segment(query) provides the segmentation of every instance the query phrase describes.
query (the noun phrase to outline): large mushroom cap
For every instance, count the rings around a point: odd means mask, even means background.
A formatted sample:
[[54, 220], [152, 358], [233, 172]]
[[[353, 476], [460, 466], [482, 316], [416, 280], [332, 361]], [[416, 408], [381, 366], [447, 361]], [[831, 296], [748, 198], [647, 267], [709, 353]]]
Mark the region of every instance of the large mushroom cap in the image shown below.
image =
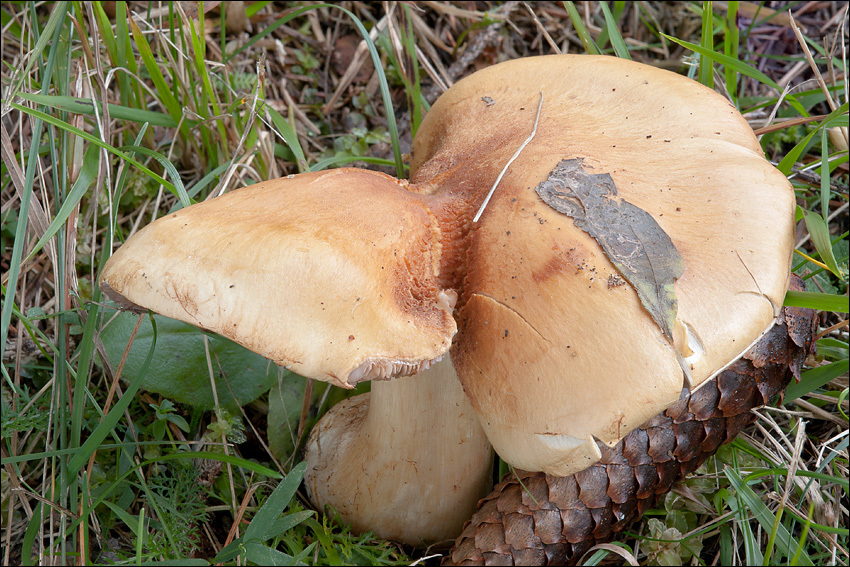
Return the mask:
[[347, 387], [363, 380], [416, 373], [446, 353], [457, 328], [451, 314], [454, 293], [440, 289], [436, 277], [441, 254], [440, 229], [427, 210], [405, 189], [406, 183], [376, 172], [343, 169], [260, 183], [168, 215], [142, 229], [113, 255], [100, 276], [101, 285], [112, 297], [221, 334], [302, 375]]
[[689, 79], [645, 65], [611, 57], [561, 55], [516, 60], [490, 67], [457, 83], [436, 102], [420, 128], [413, 147], [412, 183], [456, 193], [477, 207], [503, 167], [531, 132], [542, 92], [544, 99], [536, 134], [507, 171], [478, 224], [466, 223], [464, 271], [458, 304], [459, 331], [453, 354], [463, 386], [501, 458], [520, 468], [565, 476], [599, 459], [594, 437], [611, 444], [678, 399], [683, 384], [699, 385], [739, 357], [773, 322], [787, 286], [792, 245], [794, 195], [786, 179], [766, 161], [749, 125], [725, 98]]

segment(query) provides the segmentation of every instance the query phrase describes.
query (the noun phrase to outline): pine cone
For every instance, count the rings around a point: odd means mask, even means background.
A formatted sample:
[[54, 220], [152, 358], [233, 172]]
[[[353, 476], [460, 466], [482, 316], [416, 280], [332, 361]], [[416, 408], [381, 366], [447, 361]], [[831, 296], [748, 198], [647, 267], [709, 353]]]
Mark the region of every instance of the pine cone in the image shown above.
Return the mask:
[[467, 524], [443, 565], [543, 565], [574, 564], [594, 545], [608, 541], [647, 510], [679, 480], [697, 468], [723, 444], [729, 442], [754, 419], [751, 409], [767, 404], [783, 392], [792, 375], [798, 380], [816, 329], [815, 312], [807, 309], [785, 308], [776, 325], [738, 361], [693, 393], [683, 389], [679, 402], [630, 433], [613, 448], [599, 444], [603, 457], [598, 463], [570, 477], [556, 477], [516, 470], [497, 485], [492, 493], [479, 502], [478, 511]]

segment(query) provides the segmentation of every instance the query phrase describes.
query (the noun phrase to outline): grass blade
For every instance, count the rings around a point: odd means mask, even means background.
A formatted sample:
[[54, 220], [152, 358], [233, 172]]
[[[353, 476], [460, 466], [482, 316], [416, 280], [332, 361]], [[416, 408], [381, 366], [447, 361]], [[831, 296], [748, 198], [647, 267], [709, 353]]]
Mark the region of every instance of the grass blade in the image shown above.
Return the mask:
[[149, 169], [145, 166], [124, 153], [94, 136], [86, 132], [68, 124], [48, 114], [13, 103], [10, 103], [11, 107], [33, 116], [60, 128], [83, 138], [96, 145], [105, 149], [120, 158], [136, 166], [155, 180], [163, 185], [170, 191], [177, 196], [177, 191], [174, 185]]
[[45, 232], [39, 239], [24, 262], [30, 261], [59, 230], [63, 228], [73, 210], [80, 202], [83, 197], [88, 191], [95, 178], [100, 161], [100, 151], [97, 147], [92, 145], [86, 151], [83, 161], [83, 165], [78, 177], [59, 210]]
[[[840, 279], [844, 279], [839, 269], [833, 250], [828, 226], [825, 220], [820, 214], [810, 211], [804, 211], [804, 215], [806, 226], [809, 231], [813, 243], [823, 261], [830, 271]], [[829, 177], [828, 174], [821, 178], [827, 180], [827, 194], [829, 193], [828, 182]]]
[[570, 1], [565, 1], [564, 4], [574, 28], [578, 35], [587, 54], [596, 55], [600, 54], [599, 48], [597, 47], [581, 19], [580, 15], [575, 7], [574, 2]]
[[[707, 53], [714, 53], [713, 34], [713, 5], [711, 1], [704, 1], [702, 11], [702, 22], [700, 43], [700, 47]], [[714, 77], [713, 60], [709, 57], [701, 54], [699, 64], [699, 82], [704, 85], [710, 88], [714, 89]]]
[[277, 133], [281, 136], [287, 146], [292, 152], [296, 159], [296, 164], [300, 173], [310, 169], [308, 164], [299, 139], [295, 130], [287, 120], [269, 105], [263, 105], [263, 109], [267, 112], [273, 123], [277, 129]]
[[810, 132], [791, 149], [780, 162], [777, 167], [785, 176], [789, 175], [793, 166], [800, 158], [804, 151], [808, 149], [812, 139], [819, 132], [823, 129], [835, 126], [846, 126], [848, 121], [848, 110], [850, 110], [850, 103], [845, 102], [821, 121], [818, 123], [817, 127]]
[[277, 519], [289, 503], [300, 485], [307, 467], [306, 462], [302, 461], [292, 469], [275, 489], [257, 512], [245, 532], [246, 541], [254, 539], [264, 541], [279, 534], [277, 533], [270, 533]]
[[[724, 473], [734, 487], [738, 496], [767, 533], [771, 533], [774, 528], [775, 516], [770, 510], [736, 472], [730, 468], [725, 468]], [[790, 557], [797, 549], [797, 542], [782, 524], [776, 526], [775, 544], [786, 557]], [[808, 554], [803, 551], [800, 555], [798, 564], [809, 566], [814, 565]]]
[[611, 12], [606, 1], [599, 4], [603, 12], [606, 23], [606, 28], [613, 48], [616, 55], [621, 58], [632, 60], [628, 49], [619, 30], [618, 22]]
[[363, 162], [376, 165], [391, 167], [395, 164], [393, 161], [382, 158], [378, 158], [369, 156], [362, 156], [342, 155], [342, 154], [320, 160], [313, 164], [309, 169], [311, 171], [321, 171], [328, 168], [342, 166], [357, 161]]
[[[737, 24], [738, 5], [739, 1], [729, 1], [727, 8], [727, 13], [725, 21], [724, 36], [724, 54], [734, 60], [739, 60], [739, 32]], [[725, 83], [726, 89], [733, 101], [737, 101], [737, 74], [733, 68], [729, 67], [724, 67]]]
[[842, 313], [848, 313], [848, 302], [846, 296], [814, 292], [788, 290], [783, 305], [791, 307], [802, 307], [825, 311], [832, 311]]
[[[140, 55], [160, 97], [161, 101], [163, 105], [176, 123], [180, 123], [183, 114], [182, 107], [173, 94], [171, 88], [166, 82], [160, 70], [160, 66], [155, 60], [150, 46], [140, 29], [133, 18], [129, 18], [129, 24], [137, 47]], [[181, 133], [188, 138], [189, 135], [188, 126], [184, 124], [181, 128]]]
[[132, 151], [156, 159], [168, 173], [169, 177], [173, 180], [175, 193], [183, 207], [187, 207], [192, 203], [184, 187], [179, 173], [173, 164], [163, 155], [151, 149], [136, 145], [129, 145], [118, 148], [123, 151]]
[[44, 520], [42, 516], [42, 503], [38, 502], [33, 509], [32, 516], [27, 526], [23, 539], [21, 553], [21, 566], [27, 566], [34, 565], [32, 558], [32, 553], [35, 539]]
[[[10, 90], [11, 94], [17, 92], [25, 77], [29, 75], [33, 66], [39, 58], [46, 47], [52, 43], [53, 35], [64, 23], [65, 18], [69, 11], [70, 2], [66, 1], [62, 1], [53, 6], [53, 10], [44, 28], [41, 30], [40, 35], [33, 50], [27, 53], [27, 64], [23, 71], [19, 74]], [[46, 83], [43, 90], [47, 90], [47, 84]]]
[[118, 401], [95, 428], [89, 437], [71, 459], [68, 465], [67, 476], [67, 483], [71, 483], [76, 475], [85, 465], [90, 456], [94, 453], [105, 438], [113, 431], [119, 420], [123, 417], [123, 413], [129, 406], [142, 384], [147, 369], [150, 365], [156, 347], [156, 321], [151, 317], [154, 339], [144, 364], [142, 372], [129, 383], [122, 396]]
[[401, 153], [397, 123], [393, 109], [392, 99], [389, 90], [388, 83], [379, 54], [366, 29], [356, 15], [340, 5], [324, 3], [296, 9], [279, 19], [273, 24], [254, 36], [241, 47], [225, 58], [225, 62], [249, 47], [287, 22], [309, 10], [324, 8], [339, 9], [349, 17], [366, 43], [377, 75], [383, 104], [387, 120], [387, 126], [391, 137], [397, 178], [403, 178], [405, 169]]
[[[779, 92], [783, 92], [782, 88], [766, 75], [760, 71], [741, 61], [715, 51], [706, 49], [699, 45], [661, 33], [662, 36], [701, 55], [734, 70], [739, 73], [757, 80], [775, 89]], [[792, 95], [787, 95], [786, 100], [803, 116], [809, 115], [800, 103]]]
[[803, 372], [800, 382], [790, 384], [785, 392], [785, 403], [790, 402], [819, 388], [836, 378], [848, 372], [848, 360], [840, 360]]
[[[95, 104], [89, 99], [65, 96], [44, 95], [20, 92], [16, 95], [31, 102], [55, 109], [83, 115], [95, 115], [95, 107], [102, 114], [102, 105], [98, 100]], [[163, 113], [108, 103], [108, 108], [111, 118], [135, 122], [140, 124], [147, 123], [168, 128], [176, 128], [177, 124], [169, 115]], [[197, 122], [193, 120], [183, 120], [190, 126], [194, 126]]]

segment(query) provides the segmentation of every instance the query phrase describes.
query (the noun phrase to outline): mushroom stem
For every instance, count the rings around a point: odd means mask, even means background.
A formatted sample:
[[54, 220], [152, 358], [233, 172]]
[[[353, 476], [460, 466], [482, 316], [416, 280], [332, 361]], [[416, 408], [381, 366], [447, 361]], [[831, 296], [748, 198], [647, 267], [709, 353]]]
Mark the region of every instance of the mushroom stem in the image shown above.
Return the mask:
[[493, 452], [473, 410], [465, 396], [450, 359], [447, 354], [441, 361], [419, 374], [387, 381], [373, 381], [371, 393], [350, 398], [334, 406], [314, 428], [307, 445], [308, 469], [305, 480], [310, 497], [321, 509], [329, 504], [354, 531], [372, 531], [379, 537], [415, 545], [455, 538], [479, 501], [491, 489]]

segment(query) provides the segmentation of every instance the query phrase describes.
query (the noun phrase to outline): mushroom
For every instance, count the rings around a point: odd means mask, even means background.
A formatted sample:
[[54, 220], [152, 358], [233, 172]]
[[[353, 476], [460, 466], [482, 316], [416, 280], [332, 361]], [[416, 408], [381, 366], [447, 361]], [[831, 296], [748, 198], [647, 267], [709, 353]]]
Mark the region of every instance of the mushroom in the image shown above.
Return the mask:
[[[597, 440], [611, 446], [643, 422], [677, 401], [683, 386], [695, 389], [737, 359], [774, 324], [788, 283], [792, 247], [794, 195], [785, 177], [766, 161], [749, 125], [726, 99], [687, 78], [635, 62], [604, 56], [553, 55], [510, 61], [480, 71], [455, 84], [432, 106], [413, 143], [410, 184], [376, 173], [348, 169], [299, 175], [251, 186], [163, 218], [138, 233], [113, 256], [100, 278], [103, 286], [135, 303], [220, 333], [304, 375], [348, 387], [361, 380], [414, 375], [373, 385], [372, 400], [355, 399], [333, 409], [313, 431], [308, 449], [308, 487], [319, 505], [332, 504], [346, 522], [409, 542], [446, 537], [446, 532], [417, 530], [436, 489], [462, 493], [454, 510], [462, 510], [486, 485], [489, 449], [452, 377], [448, 348], [462, 387], [498, 455], [517, 468], [563, 476], [584, 469], [601, 458]], [[425, 404], [435, 398], [461, 423], [452, 439], [446, 416]], [[465, 472], [434, 481], [433, 467]], [[411, 493], [426, 501], [405, 514]], [[448, 514], [441, 498], [436, 514]]]
[[273, 180], [244, 188], [172, 213], [143, 228], [112, 255], [99, 277], [102, 290], [124, 307], [139, 306], [220, 334], [301, 375], [349, 389], [365, 380], [375, 380], [371, 394], [343, 400], [317, 427], [311, 443], [323, 460], [312, 465], [307, 484], [321, 505], [331, 502], [345, 521], [361, 531], [370, 530], [385, 538], [416, 544], [455, 537], [492, 485], [492, 450], [463, 392], [447, 354], [456, 326], [452, 314], [457, 295], [439, 276], [443, 254], [440, 225], [404, 182], [380, 173], [349, 168]]

